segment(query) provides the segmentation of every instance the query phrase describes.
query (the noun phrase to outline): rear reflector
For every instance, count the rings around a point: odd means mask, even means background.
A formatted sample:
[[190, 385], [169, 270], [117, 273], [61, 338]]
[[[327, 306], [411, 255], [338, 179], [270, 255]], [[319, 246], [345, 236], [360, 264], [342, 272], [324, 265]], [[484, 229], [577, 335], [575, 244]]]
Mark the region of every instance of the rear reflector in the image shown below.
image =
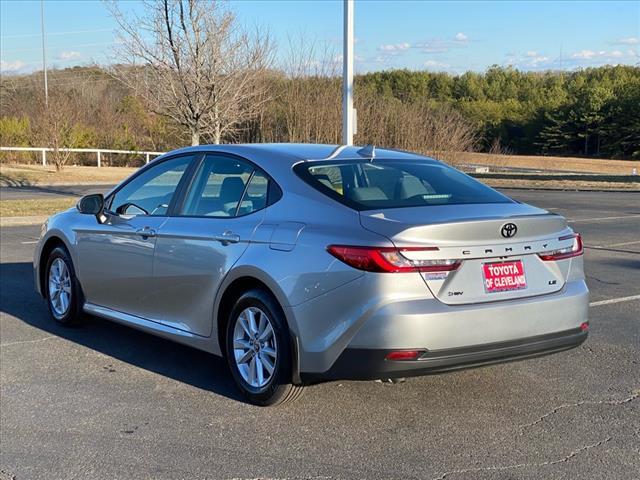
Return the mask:
[[397, 361], [417, 360], [418, 358], [424, 354], [425, 350], [401, 350], [399, 351], [392, 351], [385, 356], [386, 360]]
[[588, 322], [584, 322], [580, 325], [580, 329], [583, 331], [585, 331], [589, 329], [589, 324]]
[[356, 269], [373, 272], [388, 273], [413, 272], [449, 272], [457, 269], [461, 263], [457, 260], [442, 259], [422, 260], [412, 260], [402, 255], [402, 251], [437, 251], [438, 247], [413, 247], [400, 249], [393, 247], [372, 247], [332, 245], [327, 248], [329, 253], [345, 263]]
[[583, 243], [580, 234], [575, 233], [570, 235], [564, 236], [559, 238], [560, 241], [568, 240], [574, 238], [573, 245], [551, 251], [540, 253], [539, 256], [543, 261], [552, 261], [565, 259], [581, 255], [583, 254]]

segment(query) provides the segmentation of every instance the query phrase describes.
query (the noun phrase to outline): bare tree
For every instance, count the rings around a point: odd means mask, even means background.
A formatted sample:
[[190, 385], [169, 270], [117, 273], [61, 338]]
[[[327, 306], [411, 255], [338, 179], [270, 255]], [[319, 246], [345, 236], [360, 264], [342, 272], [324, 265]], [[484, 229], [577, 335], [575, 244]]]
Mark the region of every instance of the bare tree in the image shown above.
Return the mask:
[[244, 122], [258, 115], [263, 104], [268, 100], [267, 87], [262, 78], [273, 61], [273, 46], [268, 34], [259, 30], [251, 33], [239, 26], [233, 13], [214, 0], [146, 0], [144, 4], [144, 14], [140, 16], [124, 15], [115, 0], [107, 4], [120, 29], [116, 55], [120, 64], [112, 68], [113, 74], [141, 96], [152, 111], [170, 118], [189, 131], [192, 145], [199, 144], [202, 136], [217, 144], [224, 137], [233, 137]]

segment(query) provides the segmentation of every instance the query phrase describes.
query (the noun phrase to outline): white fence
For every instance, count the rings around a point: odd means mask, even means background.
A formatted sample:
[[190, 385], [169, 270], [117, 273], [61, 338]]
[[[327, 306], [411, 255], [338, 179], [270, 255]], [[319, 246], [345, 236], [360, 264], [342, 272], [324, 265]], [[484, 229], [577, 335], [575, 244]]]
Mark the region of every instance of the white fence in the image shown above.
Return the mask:
[[[118, 154], [141, 155], [145, 155], [145, 162], [149, 163], [151, 156], [159, 156], [166, 152], [140, 151], [119, 150], [105, 149], [73, 148], [59, 148], [58, 151], [66, 152], [87, 153], [95, 153], [96, 155], [97, 167], [101, 167], [101, 156], [103, 153]], [[36, 152], [40, 152], [43, 166], [47, 166], [47, 152], [52, 152], [56, 150], [54, 148], [38, 147], [0, 147], [0, 151]]]

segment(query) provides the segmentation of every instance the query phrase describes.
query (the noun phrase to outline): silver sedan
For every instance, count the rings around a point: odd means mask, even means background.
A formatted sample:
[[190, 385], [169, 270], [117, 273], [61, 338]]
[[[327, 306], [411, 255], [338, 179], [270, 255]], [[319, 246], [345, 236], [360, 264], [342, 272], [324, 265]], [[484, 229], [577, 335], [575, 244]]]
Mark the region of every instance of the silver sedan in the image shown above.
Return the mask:
[[44, 224], [34, 258], [35, 286], [47, 302], [53, 319], [65, 325], [80, 322], [84, 313], [100, 316], [225, 357], [239, 389], [255, 404], [270, 405], [297, 398], [305, 384], [333, 379], [375, 379], [427, 374], [547, 354], [578, 346], [587, 336], [588, 291], [584, 279], [581, 239], [561, 216], [513, 200], [441, 162], [412, 153], [382, 149], [306, 144], [259, 144], [191, 147], [165, 154], [132, 175], [106, 195], [83, 196], [77, 207], [53, 216]]

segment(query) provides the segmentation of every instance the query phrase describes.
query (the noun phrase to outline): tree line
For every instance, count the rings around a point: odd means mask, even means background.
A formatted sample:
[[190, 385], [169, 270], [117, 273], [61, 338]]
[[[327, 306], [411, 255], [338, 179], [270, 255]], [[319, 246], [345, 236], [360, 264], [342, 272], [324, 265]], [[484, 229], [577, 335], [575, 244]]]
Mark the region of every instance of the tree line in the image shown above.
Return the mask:
[[468, 72], [458, 76], [441, 73], [402, 71], [377, 72], [362, 76], [357, 82], [385, 97], [395, 98], [407, 103], [426, 101], [450, 105], [476, 126], [480, 136], [480, 148], [488, 152], [497, 143], [518, 154], [597, 156], [634, 159], [640, 157], [640, 68], [633, 66], [607, 66], [570, 72], [524, 72], [511, 68], [493, 66], [483, 73]]
[[[493, 67], [483, 73], [469, 72], [459, 76], [442, 73], [395, 70], [359, 75], [355, 77], [355, 102], [358, 113], [358, 131], [355, 141], [448, 156], [460, 150], [498, 151], [517, 154], [583, 156], [640, 159], [640, 67], [616, 66], [565, 72], [529, 73], [509, 68]], [[149, 111], [141, 97], [100, 67], [76, 67], [50, 72], [50, 106], [45, 108], [42, 92], [42, 72], [14, 77], [4, 76], [0, 82], [0, 143], [5, 146], [42, 146], [93, 147], [119, 149], [168, 150], [191, 142], [191, 132], [172, 119]], [[219, 139], [224, 142], [316, 142], [339, 143], [341, 136], [341, 84], [338, 76], [292, 75], [273, 70], [263, 76], [264, 87], [258, 111], [245, 121], [241, 120]], [[204, 135], [205, 143], [215, 139]]]

